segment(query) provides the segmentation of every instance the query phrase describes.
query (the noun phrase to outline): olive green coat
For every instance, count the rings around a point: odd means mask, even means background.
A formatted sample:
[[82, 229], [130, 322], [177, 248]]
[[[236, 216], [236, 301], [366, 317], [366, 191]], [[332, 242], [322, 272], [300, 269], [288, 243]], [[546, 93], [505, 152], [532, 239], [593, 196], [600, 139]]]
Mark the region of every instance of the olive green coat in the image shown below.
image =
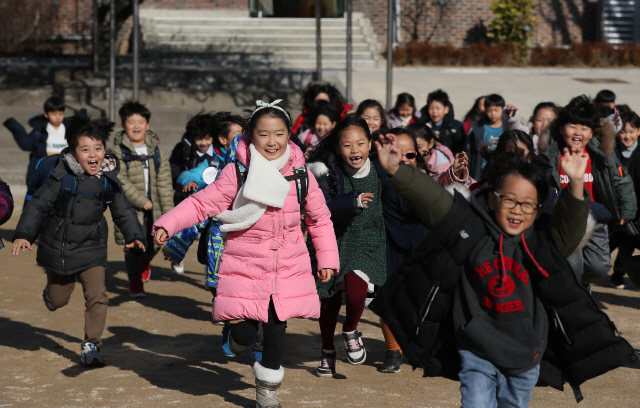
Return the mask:
[[[130, 149], [131, 153], [136, 154], [134, 146], [124, 132], [120, 131], [116, 134], [112, 151], [118, 158], [121, 164], [121, 169], [118, 177], [123, 184], [125, 194], [132, 206], [137, 211], [138, 219], [142, 225], [144, 221], [144, 212], [143, 207], [147, 200], [143, 165], [141, 161], [131, 160], [128, 169], [123, 159], [121, 144]], [[150, 198], [153, 204], [152, 216], [154, 222], [167, 212], [173, 208], [173, 191], [170, 165], [167, 154], [160, 149], [161, 158], [160, 163], [160, 168], [156, 170], [154, 161], [149, 159], [150, 183]], [[158, 135], [148, 130], [145, 137], [148, 153], [152, 154], [160, 142]], [[114, 229], [117, 244], [122, 245], [126, 244], [123, 236], [116, 225]]]

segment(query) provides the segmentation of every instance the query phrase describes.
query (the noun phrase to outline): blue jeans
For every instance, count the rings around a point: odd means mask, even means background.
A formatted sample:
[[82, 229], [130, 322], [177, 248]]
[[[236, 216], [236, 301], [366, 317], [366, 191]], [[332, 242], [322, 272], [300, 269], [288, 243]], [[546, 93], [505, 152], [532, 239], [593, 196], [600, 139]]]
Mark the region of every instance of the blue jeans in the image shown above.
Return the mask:
[[504, 408], [508, 407], [521, 408], [528, 407], [531, 397], [539, 375], [540, 365], [518, 375], [505, 375], [490, 362], [477, 356], [471, 352], [458, 346], [458, 351], [461, 358], [460, 384], [462, 408]]

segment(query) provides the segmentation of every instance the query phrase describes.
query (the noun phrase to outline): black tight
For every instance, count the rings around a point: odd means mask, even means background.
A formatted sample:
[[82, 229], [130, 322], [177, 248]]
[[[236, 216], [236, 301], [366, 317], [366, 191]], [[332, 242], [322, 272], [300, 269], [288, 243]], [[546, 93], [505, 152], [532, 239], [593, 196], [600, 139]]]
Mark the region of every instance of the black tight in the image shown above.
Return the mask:
[[[276, 370], [280, 368], [284, 354], [285, 344], [286, 321], [280, 321], [277, 316], [272, 299], [269, 304], [268, 317], [268, 322], [262, 324], [262, 330], [264, 338], [263, 343], [263, 357], [261, 365], [266, 368]], [[246, 321], [230, 325], [231, 335], [233, 341], [242, 346], [250, 346], [256, 337], [259, 329], [259, 322], [255, 320], [244, 320]]]

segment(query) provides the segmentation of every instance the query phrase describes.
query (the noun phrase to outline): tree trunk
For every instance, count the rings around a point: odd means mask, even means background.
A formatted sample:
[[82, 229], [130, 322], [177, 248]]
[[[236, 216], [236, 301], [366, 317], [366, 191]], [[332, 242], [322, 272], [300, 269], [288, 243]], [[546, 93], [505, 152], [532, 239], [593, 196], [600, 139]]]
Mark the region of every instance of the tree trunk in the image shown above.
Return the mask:
[[[99, 60], [99, 64], [102, 65], [109, 63], [110, 41], [110, 0], [102, 0], [98, 10], [99, 40], [98, 48]], [[115, 0], [116, 16], [116, 40], [124, 24], [129, 17], [133, 15], [133, 4], [132, 0]], [[142, 4], [145, 0], [138, 0], [138, 4]]]

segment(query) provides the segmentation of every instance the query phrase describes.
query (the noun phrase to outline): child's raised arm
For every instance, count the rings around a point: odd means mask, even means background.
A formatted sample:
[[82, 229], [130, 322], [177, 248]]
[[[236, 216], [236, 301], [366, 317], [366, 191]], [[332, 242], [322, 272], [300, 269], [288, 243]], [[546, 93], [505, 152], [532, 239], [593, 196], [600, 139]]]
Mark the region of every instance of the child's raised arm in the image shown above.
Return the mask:
[[400, 165], [401, 159], [401, 153], [397, 146], [396, 135], [388, 134], [384, 136], [380, 136], [380, 140], [375, 142], [381, 164], [390, 177], [389, 182], [394, 189], [411, 207], [418, 215], [425, 226], [432, 228], [440, 222], [449, 211], [453, 203], [453, 197], [442, 187], [426, 174], [420, 171], [416, 166]]
[[572, 152], [565, 148], [560, 162], [563, 170], [570, 180], [568, 188], [564, 189], [556, 206], [549, 226], [551, 236], [556, 246], [564, 256], [568, 256], [574, 252], [579, 245], [585, 233], [590, 206], [590, 201], [587, 193], [585, 198], [584, 175], [588, 161], [588, 155], [581, 150]]

